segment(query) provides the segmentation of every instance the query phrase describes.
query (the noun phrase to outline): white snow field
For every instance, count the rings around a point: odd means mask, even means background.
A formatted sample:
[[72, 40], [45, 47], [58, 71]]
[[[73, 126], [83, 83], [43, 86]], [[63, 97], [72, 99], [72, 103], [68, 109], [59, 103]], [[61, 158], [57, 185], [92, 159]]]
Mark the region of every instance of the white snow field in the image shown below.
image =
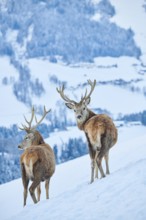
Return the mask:
[[[84, 219], [87, 220], [94, 220], [98, 219], [103, 220], [107, 219], [112, 220], [142, 220], [146, 219], [146, 138], [146, 128], [142, 126], [131, 126], [133, 125], [119, 128], [119, 141], [110, 152], [110, 168], [111, 174], [105, 178], [101, 179], [96, 179], [93, 184], [89, 184], [90, 176], [90, 162], [89, 155], [67, 162], [56, 167], [56, 171], [52, 179], [50, 189], [50, 200], [45, 200], [44, 184], [42, 183], [42, 191], [41, 201], [37, 204], [33, 204], [29, 194], [28, 199], [27, 206], [23, 209], [23, 189], [21, 179], [16, 180], [2, 185], [0, 187], [0, 206], [1, 220], [9, 219], [14, 220], [36, 219], [37, 220], [43, 219], [44, 220], [71, 220], [75, 219], [80, 220]], [[49, 144], [49, 139], [46, 140]]]
[[[145, 75], [138, 74], [141, 68], [139, 65], [141, 62], [133, 58], [124, 57], [120, 58], [109, 58], [96, 58], [94, 64], [84, 64], [80, 66], [68, 66], [61, 64], [63, 63], [53, 64], [46, 60], [40, 59], [33, 59], [29, 60], [29, 66], [31, 73], [32, 78], [38, 78], [43, 85], [46, 92], [39, 98], [34, 96], [31, 97], [33, 105], [45, 105], [47, 109], [51, 108], [53, 110], [58, 108], [58, 104], [56, 103], [60, 100], [63, 104], [59, 95], [56, 91], [57, 85], [49, 81], [49, 78], [54, 74], [62, 83], [63, 81], [67, 82], [66, 93], [70, 97], [77, 101], [80, 99], [81, 95], [85, 93], [85, 88], [82, 88], [82, 84], [86, 83], [88, 79], [106, 82], [117, 80], [121, 79], [127, 82], [134, 80], [140, 79], [141, 81], [131, 84], [131, 86], [138, 87], [140, 92], [132, 92], [128, 87], [116, 86], [112, 84], [104, 85], [100, 85], [102, 84], [96, 86], [91, 98], [90, 108], [99, 108], [107, 110], [116, 118], [119, 113], [125, 114], [136, 113], [142, 111], [146, 109], [146, 98], [142, 92], [144, 87], [146, 87], [146, 82]], [[11, 83], [7, 85], [3, 85], [2, 82], [6, 72], [8, 79], [12, 78], [15, 82], [18, 77], [18, 73], [16, 69], [10, 64], [8, 58], [4, 58], [0, 58], [0, 64], [2, 61], [5, 65], [0, 66], [0, 99], [1, 103], [0, 120], [0, 124], [4, 126], [9, 127], [14, 124], [20, 125], [24, 120], [23, 115], [29, 118], [30, 110], [25, 104], [18, 101], [13, 93], [13, 87]], [[68, 118], [74, 119], [74, 115], [71, 111], [66, 109], [67, 110]], [[111, 66], [111, 68], [104, 68], [106, 66]], [[117, 68], [116, 68], [112, 65], [117, 65]], [[103, 68], [99, 68], [100, 64]], [[87, 87], [89, 91], [89, 86], [87, 86]]]
[[[146, 127], [139, 125], [133, 125], [132, 123], [119, 128], [119, 136], [118, 143], [110, 150], [110, 168], [111, 174], [105, 178], [95, 180], [94, 184], [89, 184], [90, 176], [90, 160], [89, 155], [56, 166], [56, 171], [51, 181], [50, 190], [50, 199], [46, 201], [45, 196], [44, 182], [42, 184], [42, 192], [41, 201], [37, 204], [33, 204], [32, 200], [28, 194], [27, 206], [23, 209], [23, 188], [21, 179], [15, 180], [0, 186], [0, 220], [82, 220], [146, 220]], [[97, 85], [92, 95], [91, 100], [90, 108], [100, 108], [105, 109], [112, 113], [113, 118], [116, 118], [118, 114], [128, 114], [140, 112], [146, 109], [146, 99], [143, 92], [146, 88], [145, 66], [146, 64], [146, 28], [145, 29], [146, 14], [143, 7], [144, 0], [126, 0], [110, 0], [115, 7], [116, 15], [110, 20], [118, 25], [127, 29], [130, 28], [134, 31], [134, 39], [142, 51], [142, 55], [139, 60], [128, 57], [113, 58], [109, 57], [103, 58], [96, 58], [93, 64], [82, 63], [74, 65], [66, 65], [60, 62], [56, 64], [42, 58], [36, 59], [22, 60], [22, 62], [26, 62], [30, 70], [31, 78], [39, 78], [45, 89], [45, 94], [39, 98], [31, 96], [33, 105], [45, 105], [47, 109], [55, 109], [60, 98], [56, 90], [56, 84], [51, 83], [49, 79], [54, 74], [60, 82], [67, 81], [66, 94], [78, 101], [85, 89], [80, 86], [88, 80], [88, 79], [107, 82], [121, 79], [126, 82], [133, 81], [131, 85], [139, 89], [139, 92], [132, 92], [128, 87], [116, 86], [112, 84], [104, 85]], [[30, 110], [25, 105], [17, 100], [13, 93], [13, 84], [19, 77], [18, 71], [11, 65], [8, 57], [0, 57], [0, 125], [8, 127], [14, 124], [20, 125], [24, 120], [23, 115], [30, 116]], [[85, 140], [84, 134], [75, 127], [69, 128], [67, 132], [62, 131], [53, 133], [45, 141], [52, 145], [57, 144], [60, 148], [62, 141], [66, 141], [72, 137], [81, 137]], [[9, 80], [9, 84], [5, 86], [2, 82], [6, 75]], [[68, 118], [74, 118], [74, 113], [68, 110]], [[99, 15], [95, 15], [93, 19], [100, 19]], [[96, 3], [100, 0], [92, 0]], [[20, 53], [19, 48], [15, 47]]]

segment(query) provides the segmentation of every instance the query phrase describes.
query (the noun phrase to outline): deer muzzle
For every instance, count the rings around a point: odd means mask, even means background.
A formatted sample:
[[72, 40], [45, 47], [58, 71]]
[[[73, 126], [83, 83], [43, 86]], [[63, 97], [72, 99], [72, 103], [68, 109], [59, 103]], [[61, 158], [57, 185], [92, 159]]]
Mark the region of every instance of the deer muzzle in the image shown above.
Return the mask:
[[17, 148], [22, 149], [22, 146], [20, 145], [17, 146], [19, 147]]

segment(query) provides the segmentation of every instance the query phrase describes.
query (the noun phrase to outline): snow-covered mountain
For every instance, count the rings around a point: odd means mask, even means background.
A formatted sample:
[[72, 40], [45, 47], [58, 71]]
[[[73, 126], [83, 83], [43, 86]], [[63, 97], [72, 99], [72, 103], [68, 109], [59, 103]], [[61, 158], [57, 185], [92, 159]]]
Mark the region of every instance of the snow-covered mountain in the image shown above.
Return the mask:
[[[1, 104], [0, 117], [0, 163], [3, 176], [10, 176], [11, 169], [6, 173], [6, 166], [3, 161], [5, 157], [12, 161], [12, 165], [16, 164], [18, 176], [20, 175], [18, 166], [19, 162], [19, 154], [17, 150], [17, 146], [24, 133], [20, 133], [17, 127], [24, 123], [23, 115], [29, 118], [32, 104], [40, 115], [44, 105], [52, 110], [44, 124], [40, 129], [46, 139], [49, 136], [57, 135], [52, 147], [58, 143], [59, 149], [69, 143], [71, 136], [72, 125], [76, 125], [73, 112], [67, 109], [56, 91], [56, 87], [63, 83], [66, 85], [66, 94], [78, 101], [87, 87], [87, 79], [97, 80], [97, 84], [94, 92], [92, 96], [90, 107], [97, 113], [104, 112], [110, 115], [114, 120], [139, 121], [146, 123], [146, 85], [146, 81], [145, 77], [146, 71], [146, 48], [145, 44], [146, 34], [145, 28], [146, 12], [146, 4], [144, 0], [136, 1], [129, 0], [127, 8], [127, 1], [103, 0], [62, 1], [58, 0], [49, 1], [41, 0], [35, 0], [19, 1], [5, 0], [0, 2], [0, 100]], [[82, 133], [77, 131], [73, 138], [81, 138], [86, 143]], [[65, 135], [61, 136], [58, 130], [67, 130], [70, 125], [70, 131]], [[12, 175], [7, 181], [17, 177]], [[132, 10], [128, 10], [132, 4]], [[17, 156], [14, 160], [14, 155]]]
[[70, 220], [75, 219], [79, 220], [83, 219], [88, 220], [93, 220], [97, 219], [106, 220], [104, 219], [115, 220], [121, 219], [128, 220], [144, 220], [146, 217], [146, 198], [145, 194], [146, 190], [146, 175], [145, 171], [146, 167], [146, 140], [145, 135], [146, 131], [146, 127], [142, 126], [127, 126], [119, 129], [119, 141], [110, 152], [110, 168], [111, 174], [105, 178], [95, 180], [94, 184], [89, 184], [90, 174], [90, 162], [89, 155], [61, 164], [56, 167], [56, 171], [52, 179], [50, 186], [50, 199], [45, 201], [45, 191], [44, 183], [41, 184], [42, 191], [41, 200], [38, 204], [34, 205], [29, 194], [28, 197], [27, 206], [23, 209], [23, 189], [21, 179], [15, 180], [0, 186], [0, 211], [2, 220], [8, 219], [11, 220], [41, 219], [46, 220], [48, 219], [53, 220]]
[[[0, 119], [1, 124], [8, 127], [16, 123], [20, 124], [23, 120], [23, 114], [28, 114], [32, 105], [39, 107], [45, 105], [49, 108], [58, 109], [58, 100], [61, 100], [56, 92], [56, 87], [62, 82], [66, 83], [66, 89], [68, 94], [78, 99], [85, 90], [85, 84], [88, 78], [97, 80], [97, 86], [92, 98], [91, 108], [96, 108], [105, 109], [114, 116], [121, 114], [125, 114], [136, 113], [144, 110], [146, 106], [145, 101], [146, 88], [145, 83], [146, 50], [145, 43], [146, 36], [145, 25], [146, 14], [145, 7], [145, 1], [129, 1], [128, 5], [132, 4], [132, 10], [128, 11], [127, 1], [116, 1], [112, 0], [92, 1], [63, 1], [55, 0], [47, 2], [46, 0], [18, 2], [6, 0], [0, 3], [1, 18], [0, 23], [1, 39], [9, 44], [13, 51], [12, 55], [0, 57], [0, 88], [1, 112]], [[109, 51], [108, 46], [110, 46], [112, 51], [116, 48], [121, 53], [114, 56], [105, 51], [105, 55], [98, 53], [92, 57], [92, 63], [83, 58], [76, 61], [72, 58], [69, 66], [67, 60], [61, 58], [61, 54], [57, 53], [52, 60], [50, 53], [42, 54], [38, 42], [48, 38], [48, 50], [53, 51], [49, 46], [50, 38], [50, 32], [57, 43], [57, 37], [60, 33], [58, 18], [61, 23], [63, 18], [67, 22], [62, 24], [63, 28], [66, 23], [68, 28], [62, 31], [64, 37], [69, 32], [73, 30], [68, 27], [71, 22], [73, 28], [80, 37], [79, 42], [83, 42], [83, 32], [80, 36], [79, 30], [84, 31], [74, 24], [78, 23], [86, 29], [86, 32], [95, 35], [95, 40], [99, 43], [99, 39], [96, 39], [97, 31], [95, 30], [90, 31], [86, 28], [94, 24], [100, 24], [102, 28], [98, 30], [98, 34], [101, 34], [100, 39], [103, 40], [105, 45], [107, 44], [106, 50]], [[135, 45], [141, 52], [138, 59], [130, 43], [131, 36]], [[33, 48], [37, 47], [37, 50], [40, 50], [40, 54], [36, 53], [36, 55], [30, 56], [28, 51], [34, 53], [35, 49], [29, 48], [29, 44], [36, 44]], [[119, 35], [109, 28], [114, 25], [122, 29], [124, 33], [119, 31]], [[122, 53], [120, 47], [130, 49], [134, 52], [130, 56], [124, 52]], [[73, 32], [71, 37], [65, 40], [66, 44], [69, 41], [72, 46], [74, 37]], [[131, 29], [134, 36], [129, 35], [125, 38], [126, 31]], [[90, 48], [94, 47], [95, 42], [85, 39], [86, 43], [91, 43]], [[39, 37], [42, 29], [44, 30], [46, 36]], [[104, 34], [108, 40], [113, 40], [114, 45], [103, 38]], [[113, 36], [119, 37], [122, 42], [113, 39]], [[76, 50], [75, 56], [83, 53]], [[88, 20], [92, 23], [87, 24], [84, 19]], [[36, 34], [38, 24], [40, 32]], [[103, 26], [107, 29], [108, 33], [104, 32]], [[7, 46], [0, 41], [3, 48]], [[62, 20], [57, 16], [60, 12]], [[86, 58], [89, 52], [84, 52]], [[68, 111], [69, 117], [73, 116]], [[84, 49], [87, 46], [83, 43]], [[39, 15], [44, 13], [44, 17]], [[72, 54], [68, 49], [68, 54]], [[84, 25], [80, 24], [84, 21]], [[53, 29], [49, 30], [50, 26]], [[44, 29], [40, 26], [43, 25]], [[53, 22], [52, 26], [50, 22]]]
[[145, 25], [146, 17], [146, 0], [140, 0], [91, 0], [23, 0], [19, 1], [11, 0], [1, 0], [0, 5], [0, 104], [0, 184], [20, 177], [19, 159], [20, 155], [17, 148], [24, 134], [17, 129], [24, 121], [23, 114], [29, 119], [32, 104], [34, 105], [39, 118], [44, 105], [52, 110], [44, 122], [39, 128], [45, 139], [56, 151], [58, 163], [78, 157], [88, 152], [84, 133], [78, 130], [75, 124], [74, 113], [66, 108], [55, 89], [64, 82], [66, 94], [77, 101], [88, 87], [87, 79], [96, 80], [97, 84], [95, 90], [92, 95], [90, 107], [97, 113], [105, 112], [113, 118], [118, 128], [119, 136], [118, 144], [110, 151], [110, 167], [111, 175], [103, 179], [96, 180], [93, 184], [89, 185], [90, 173], [90, 162], [89, 155], [58, 165], [50, 186], [50, 201], [45, 200], [44, 184], [42, 184], [42, 193], [41, 202], [34, 206], [29, 195], [27, 206], [23, 209], [23, 189], [21, 179], [15, 180], [0, 186], [0, 216], [1, 220], [10, 219], [38, 219], [67, 220], [78, 219], [93, 220], [97, 219], [122, 220], [146, 220], [146, 199], [145, 195], [146, 189], [146, 176], [145, 172], [146, 166], [146, 140], [145, 136], [146, 127], [140, 124], [146, 125], [146, 33]]
[[[19, 2], [5, 0], [0, 3], [1, 18], [0, 22], [1, 40], [1, 46], [6, 49], [8, 44], [12, 49], [12, 55], [4, 56], [5, 54], [1, 48], [0, 67], [0, 90], [1, 109], [0, 120], [1, 124], [8, 127], [16, 123], [20, 124], [23, 120], [23, 114], [28, 115], [31, 106], [35, 105], [38, 107], [45, 105], [49, 108], [58, 109], [62, 102], [58, 105], [60, 98], [56, 92], [56, 87], [63, 82], [66, 83], [66, 92], [78, 100], [85, 89], [85, 84], [88, 78], [97, 80], [97, 86], [92, 98], [91, 108], [98, 109], [105, 109], [114, 116], [121, 114], [127, 114], [136, 113], [144, 110], [146, 106], [145, 101], [146, 88], [145, 83], [145, 66], [146, 59], [145, 55], [146, 51], [145, 42], [146, 36], [145, 25], [146, 13], [145, 0], [135, 1], [129, 1], [128, 5], [132, 4], [132, 10], [128, 11], [127, 1], [103, 0], [102, 1], [96, 0], [89, 1], [85, 0], [80, 1], [64, 1], [54, 0], [49, 2], [44, 0]], [[73, 55], [68, 46], [64, 46], [68, 48], [67, 53], [73, 57], [69, 63], [65, 58], [65, 54], [61, 55], [55, 48], [57, 46], [58, 50], [61, 51], [60, 47], [54, 44], [55, 54], [50, 46], [50, 36], [52, 32], [52, 39], [63, 46], [61, 33], [68, 37], [64, 42], [73, 46], [73, 40], [78, 42], [83, 43], [84, 52], [84, 56], [92, 58], [92, 63], [85, 59], [74, 60], [73, 56], [82, 56], [82, 52], [81, 47], [79, 53], [74, 46], [75, 55]], [[88, 32], [103, 49], [103, 43], [107, 45], [105, 54], [103, 56], [101, 50], [92, 57], [90, 53], [84, 49], [90, 41], [90, 48], [95, 47], [95, 43], [90, 39], [83, 39], [84, 32], [82, 28], [78, 28], [77, 23], [82, 27], [86, 29], [86, 35]], [[131, 43], [131, 39], [141, 53], [139, 56], [135, 56], [134, 48]], [[110, 45], [112, 51], [116, 48], [120, 53], [113, 55], [108, 53]], [[133, 53], [129, 55], [124, 52], [119, 47], [131, 49]], [[46, 43], [48, 45], [48, 49], [40, 43], [46, 39], [48, 39]], [[89, 31], [88, 27], [92, 27], [98, 25], [98, 32], [94, 29]], [[110, 27], [115, 24], [116, 29], [120, 29], [118, 34]], [[133, 34], [126, 35], [130, 29]], [[45, 48], [51, 52], [42, 52]], [[68, 112], [69, 116], [73, 118], [73, 114]], [[41, 53], [36, 53], [35, 47]], [[60, 30], [63, 25], [65, 31]], [[29, 53], [35, 53], [32, 57]], [[70, 26], [72, 23], [73, 32]], [[86, 19], [90, 23], [85, 23]], [[76, 40], [76, 36], [81, 37]], [[117, 41], [113, 38], [117, 36]], [[104, 41], [99, 43], [99, 39]], [[31, 48], [31, 44], [36, 45]], [[110, 42], [111, 38], [114, 44]], [[40, 32], [36, 33], [39, 28]], [[106, 36], [106, 40], [102, 37]], [[65, 53], [65, 49], [61, 49]], [[75, 37], [73, 33], [76, 33]]]
[[[114, 57], [125, 56], [123, 55], [138, 57], [141, 55], [141, 51], [134, 40], [134, 33], [131, 28], [125, 29], [119, 26], [114, 22], [109, 21], [116, 13], [114, 7], [109, 0], [102, 0], [97, 2], [89, 0], [72, 1], [72, 0], [63, 1], [57, 0], [50, 1], [44, 0], [22, 0], [18, 2], [7, 0], [1, 9], [1, 41], [2, 39], [1, 48], [1, 53], [9, 54], [17, 59], [26, 57], [30, 58], [44, 56], [50, 56], [50, 60], [56, 62], [57, 60], [56, 56], [60, 56], [65, 62], [73, 63], [80, 62], [89, 62], [93, 61], [94, 57], [101, 56], [110, 56]], [[100, 15], [100, 18], [95, 20], [96, 14]]]

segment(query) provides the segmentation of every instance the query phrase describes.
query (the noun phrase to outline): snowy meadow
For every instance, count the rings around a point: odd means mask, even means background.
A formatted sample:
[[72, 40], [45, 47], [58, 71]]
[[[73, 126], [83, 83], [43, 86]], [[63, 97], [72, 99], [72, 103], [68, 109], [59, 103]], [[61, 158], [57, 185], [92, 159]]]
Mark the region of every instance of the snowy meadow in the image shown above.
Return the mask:
[[[56, 0], [49, 1], [45, 0], [23, 0], [19, 1], [3, 0], [0, 5], [0, 136], [0, 220], [24, 220], [29, 219], [42, 220], [98, 220], [146, 220], [146, 214], [146, 92], [146, 31], [145, 27], [146, 15], [146, 0], [140, 0], [112, 0], [68, 0], [64, 1]], [[29, 194], [26, 207], [23, 208], [23, 187], [21, 177], [19, 160], [21, 153], [18, 149], [18, 145], [26, 134], [18, 128], [24, 121], [24, 114], [29, 120], [32, 106], [36, 109], [37, 118], [41, 117], [44, 105], [51, 111], [38, 128], [44, 139], [54, 150], [56, 161], [56, 170], [50, 184], [50, 200], [45, 200], [45, 189], [43, 181], [41, 186], [42, 192], [40, 202], [34, 205]], [[60, 85], [65, 84], [65, 95], [78, 102], [87, 89], [89, 91], [88, 79], [92, 80], [96, 79], [96, 86], [92, 95], [89, 108], [97, 114], [105, 113], [112, 118], [118, 130], [118, 140], [116, 144], [110, 151], [109, 160], [110, 174], [104, 178], [96, 180], [90, 185], [91, 161], [88, 152], [87, 141], [84, 133], [77, 128], [74, 112], [66, 107], [56, 90]], [[102, 161], [104, 169], [106, 164]]]
[[110, 168], [111, 174], [104, 178], [95, 180], [94, 184], [89, 184], [90, 176], [90, 162], [89, 155], [61, 164], [57, 166], [55, 174], [52, 179], [50, 187], [50, 200], [45, 200], [45, 191], [43, 182], [41, 187], [42, 189], [41, 202], [35, 205], [33, 203], [29, 194], [28, 199], [27, 206], [23, 209], [23, 187], [20, 179], [4, 184], [0, 186], [0, 206], [4, 208], [1, 209], [1, 219], [39, 219], [67, 219], [99, 219], [109, 219], [113, 220], [120, 219], [138, 219], [143, 220], [146, 216], [146, 209], [145, 205], [146, 199], [145, 195], [146, 187], [146, 176], [145, 172], [146, 166], [146, 147], [145, 149], [146, 141], [145, 136], [146, 128], [143, 126], [126, 126], [119, 129], [119, 139], [118, 144], [116, 144], [110, 152]]

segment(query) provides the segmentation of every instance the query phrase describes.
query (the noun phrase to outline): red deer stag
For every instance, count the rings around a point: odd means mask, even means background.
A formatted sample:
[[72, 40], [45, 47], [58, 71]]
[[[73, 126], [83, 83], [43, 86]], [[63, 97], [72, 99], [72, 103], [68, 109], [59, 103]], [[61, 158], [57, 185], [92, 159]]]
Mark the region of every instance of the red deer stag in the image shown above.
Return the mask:
[[[49, 187], [50, 179], [53, 174], [55, 170], [55, 159], [53, 151], [49, 145], [44, 142], [43, 138], [40, 133], [36, 130], [36, 128], [42, 121], [50, 110], [48, 111], [47, 112], [44, 106], [44, 113], [41, 119], [38, 122], [36, 116], [35, 116], [34, 108], [32, 108], [32, 113], [30, 121], [28, 121], [24, 116], [26, 123], [27, 121], [28, 126], [22, 125], [24, 127], [19, 129], [24, 130], [27, 132], [27, 133], [24, 139], [21, 144], [19, 144], [18, 148], [24, 150], [24, 152], [21, 156], [20, 162], [21, 166], [22, 180], [24, 188], [24, 207], [26, 204], [27, 195], [29, 180], [33, 181], [29, 189], [33, 202], [36, 203], [41, 200], [40, 199], [41, 190], [40, 185], [41, 181], [45, 181], [46, 197], [46, 199], [49, 199]], [[33, 123], [34, 115], [35, 117], [36, 125], [32, 127], [32, 121]], [[37, 200], [35, 194], [35, 190], [37, 187]]]
[[[66, 103], [65, 103], [67, 107], [74, 110], [77, 123], [79, 129], [84, 131], [87, 139], [88, 143], [89, 152], [91, 160], [91, 184], [94, 180], [94, 172], [96, 164], [99, 169], [101, 176], [101, 178], [106, 176], [105, 175], [102, 166], [102, 158], [104, 157], [106, 164], [106, 174], [109, 174], [109, 167], [108, 163], [109, 157], [109, 151], [112, 146], [117, 142], [117, 130], [111, 118], [108, 116], [104, 114], [96, 114], [89, 109], [88, 110], [87, 106], [90, 102], [91, 98], [90, 97], [94, 89], [96, 84], [96, 80], [95, 79], [93, 83], [91, 80], [88, 80], [88, 84], [89, 84], [91, 88], [89, 93], [87, 95], [87, 89], [84, 96], [82, 96], [80, 102], [75, 102], [75, 101], [68, 98], [64, 93], [64, 85], [61, 86], [63, 87], [57, 88], [57, 90], [61, 97]], [[97, 176], [98, 178], [98, 173]]]

